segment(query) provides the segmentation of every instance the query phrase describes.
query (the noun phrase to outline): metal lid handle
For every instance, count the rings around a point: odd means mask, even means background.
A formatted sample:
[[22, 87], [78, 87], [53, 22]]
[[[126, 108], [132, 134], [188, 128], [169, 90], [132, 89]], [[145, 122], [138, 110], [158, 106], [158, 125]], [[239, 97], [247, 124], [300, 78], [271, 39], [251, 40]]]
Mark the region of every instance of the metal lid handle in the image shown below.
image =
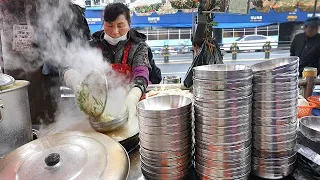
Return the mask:
[[54, 166], [60, 162], [60, 155], [57, 153], [52, 153], [48, 155], [45, 159], [45, 161], [46, 165], [51, 167]]

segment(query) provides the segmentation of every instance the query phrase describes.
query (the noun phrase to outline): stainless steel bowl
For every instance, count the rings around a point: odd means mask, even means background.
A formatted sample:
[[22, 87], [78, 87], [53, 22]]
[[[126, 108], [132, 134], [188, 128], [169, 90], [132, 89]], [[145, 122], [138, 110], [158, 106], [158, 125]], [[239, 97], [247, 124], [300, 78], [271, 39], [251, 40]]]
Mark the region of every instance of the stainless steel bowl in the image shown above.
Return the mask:
[[178, 151], [183, 150], [187, 145], [191, 146], [191, 138], [189, 137], [185, 138], [187, 139], [182, 139], [177, 141], [167, 142], [163, 142], [164, 140], [159, 139], [159, 141], [157, 142], [152, 142], [144, 141], [146, 140], [140, 138], [140, 146], [151, 151], [156, 151], [160, 152], [167, 151]]
[[296, 73], [294, 74], [289, 75], [285, 76], [286, 75], [280, 75], [274, 76], [270, 78], [263, 76], [255, 75], [253, 80], [253, 84], [260, 83], [289, 83], [298, 81], [298, 74]]
[[178, 174], [161, 174], [151, 173], [147, 171], [141, 167], [141, 171], [143, 175], [143, 179], [152, 180], [164, 179], [169, 180], [175, 180], [184, 179], [186, 178], [188, 174], [187, 173], [185, 174], [180, 173]]
[[291, 149], [295, 147], [296, 145], [296, 139], [294, 139], [290, 140], [281, 142], [272, 142], [274, 143], [266, 142], [262, 142], [255, 140], [252, 141], [252, 143], [253, 147], [259, 150], [274, 151], [278, 151], [286, 149]]
[[156, 180], [160, 179], [173, 180], [184, 179], [188, 174], [189, 168], [184, 170], [184, 171], [179, 172], [175, 173], [165, 173], [165, 172], [160, 174], [160, 173], [153, 172], [146, 168], [145, 166], [141, 165], [141, 170], [143, 175], [149, 180]]
[[222, 118], [229, 117], [240, 116], [244, 114], [249, 114], [252, 110], [252, 104], [240, 107], [223, 109], [215, 109], [202, 107], [195, 104], [194, 105], [194, 109], [196, 114], [203, 115], [203, 116], [212, 117]]
[[139, 116], [149, 118], [166, 118], [174, 116], [178, 116], [182, 114], [185, 114], [191, 110], [192, 103], [191, 99], [184, 96], [174, 95], [166, 95], [164, 96], [158, 96], [150, 98], [144, 100], [139, 102], [137, 106], [138, 114]]
[[242, 175], [238, 176], [225, 177], [221, 178], [213, 177], [206, 174], [204, 174], [200, 172], [199, 173], [196, 169], [196, 172], [197, 178], [201, 179], [212, 180], [248, 180], [248, 179], [250, 175], [250, 172], [251, 168], [249, 171]]
[[[291, 71], [289, 71], [287, 72], [281, 73], [273, 75], [272, 74], [264, 73], [260, 73], [256, 72], [254, 75], [254, 79], [262, 79], [260, 80], [266, 79], [270, 79], [285, 78], [298, 77], [299, 75], [299, 73], [295, 71], [296, 72], [291, 73]], [[297, 82], [297, 79], [296, 80]]]
[[297, 122], [297, 116], [288, 116], [286, 117], [253, 117], [252, 124], [257, 125], [265, 126], [269, 126], [278, 125], [279, 126], [292, 124]]
[[192, 152], [192, 147], [189, 145], [185, 146], [187, 147], [181, 148], [181, 150], [175, 151], [152, 151], [147, 149], [143, 147], [140, 147], [140, 154], [144, 156], [145, 157], [152, 159], [172, 159], [183, 156], [183, 155], [187, 154], [191, 154]]
[[178, 164], [182, 164], [182, 163], [190, 161], [192, 158], [192, 154], [190, 153], [188, 153], [179, 157], [173, 158], [161, 158], [155, 159], [146, 157], [142, 154], [140, 154], [140, 158], [145, 162], [150, 165], [152, 165], [158, 167], [170, 167], [174, 166]]
[[233, 169], [230, 169], [222, 170], [211, 167], [207, 167], [203, 166], [200, 164], [196, 162], [195, 165], [196, 170], [201, 173], [204, 174], [206, 174], [212, 177], [222, 178], [229, 177], [238, 177], [245, 174], [246, 172], [250, 171], [251, 167], [251, 164], [249, 163]]
[[297, 136], [297, 134], [294, 130], [293, 132], [289, 132], [284, 134], [271, 134], [273, 135], [262, 133], [264, 134], [257, 133], [253, 133], [252, 137], [254, 141], [255, 140], [262, 142], [272, 142], [270, 143], [277, 142], [281, 142], [291, 140], [296, 138]]
[[235, 99], [214, 100], [204, 99], [205, 100], [197, 99], [196, 97], [196, 101], [194, 103], [194, 104], [205, 108], [220, 109], [233, 108], [240, 107], [248, 105], [252, 102], [252, 94], [249, 96], [243, 97], [239, 97]]
[[148, 134], [158, 135], [158, 134], [162, 135], [161, 134], [167, 135], [165, 134], [170, 134], [174, 132], [180, 132], [184, 131], [188, 129], [191, 129], [192, 124], [190, 118], [190, 122], [183, 122], [180, 124], [175, 124], [168, 126], [150, 126], [142, 124], [139, 123], [139, 126], [140, 132]]
[[237, 134], [225, 135], [220, 136], [216, 135], [207, 134], [196, 131], [195, 132], [195, 138], [200, 141], [201, 141], [218, 145], [222, 145], [226, 143], [231, 144], [237, 144], [241, 142], [243, 142], [244, 139], [247, 139], [251, 137], [251, 131], [247, 131], [243, 132]]
[[298, 81], [294, 82], [286, 83], [255, 83], [253, 86], [253, 92], [259, 93], [264, 92], [276, 92], [289, 91], [296, 90], [298, 86]]
[[252, 164], [256, 165], [269, 166], [281, 166], [291, 164], [295, 162], [296, 160], [296, 154], [293, 155], [288, 157], [278, 158], [269, 158], [269, 159], [252, 156]]
[[110, 121], [105, 121], [102, 119], [97, 119], [90, 117], [89, 118], [89, 122], [92, 128], [98, 132], [104, 133], [107, 132], [115, 130], [121, 127], [127, 122], [128, 118], [128, 112], [124, 113], [126, 114], [122, 114], [115, 118]]
[[297, 128], [297, 122], [294, 122], [296, 123], [285, 125], [281, 125], [267, 126], [253, 125], [253, 129], [252, 127], [254, 133], [267, 134], [267, 135], [280, 134], [288, 133], [292, 132], [296, 132]]
[[147, 164], [150, 162], [145, 162], [142, 158], [140, 159], [141, 165], [142, 166], [143, 166], [150, 171], [153, 172], [160, 174], [177, 173], [182, 171], [188, 169], [191, 164], [191, 158], [184, 162], [181, 162], [181, 164], [176, 164], [172, 166], [156, 166], [152, 164]]
[[260, 150], [253, 148], [252, 151], [252, 155], [257, 157], [264, 158], [283, 158], [292, 156], [297, 153], [295, 146], [294, 148], [288, 149], [283, 149], [276, 151], [264, 150]]
[[195, 149], [195, 154], [205, 158], [208, 159], [219, 161], [230, 161], [234, 159], [242, 159], [246, 157], [250, 154], [251, 154], [251, 146], [248, 147], [244, 149], [242, 149], [235, 151], [214, 151], [209, 151], [205, 149], [203, 149], [199, 148], [196, 144]]
[[199, 88], [211, 90], [223, 90], [230, 89], [228, 90], [234, 89], [238, 89], [242, 87], [251, 86], [252, 84], [252, 77], [253, 79], [252, 75], [251, 77], [240, 79], [227, 80], [221, 81], [203, 80], [195, 78], [193, 78], [194, 87], [195, 89]]
[[211, 100], [219, 100], [232, 99], [236, 99], [239, 97], [246, 97], [251, 95], [252, 93], [252, 86], [247, 86], [238, 89], [232, 90], [220, 90], [218, 91], [208, 90], [200, 88], [194, 88], [193, 91], [194, 96], [198, 99]]
[[212, 80], [230, 79], [234, 79], [245, 78], [251, 76], [252, 76], [252, 71], [250, 67], [243, 65], [236, 65], [217, 64], [213, 65], [206, 65], [200, 66], [193, 68], [194, 76], [199, 79]]
[[[196, 139], [196, 146], [197, 146], [201, 149], [202, 149], [214, 152], [222, 152], [233, 151], [237, 151], [248, 148], [250, 145], [251, 147], [251, 138], [247, 139], [245, 139], [245, 140], [237, 144], [231, 144], [217, 145], [209, 143], [203, 142], [199, 140]], [[211, 158], [206, 158], [209, 159]]]
[[280, 75], [290, 74], [294, 74], [298, 73], [298, 64], [293, 64], [289, 66], [288, 67], [271, 71], [257, 72], [253, 73], [255, 77], [256, 76], [258, 75], [261, 76], [265, 76], [266, 78], [275, 76]]
[[252, 74], [256, 75], [260, 75], [268, 77], [273, 75], [286, 74], [290, 74], [297, 73], [298, 71], [298, 67], [299, 67], [298, 63], [294, 63], [296, 64], [292, 64], [285, 67], [276, 68], [270, 71], [265, 71], [255, 72]]
[[201, 133], [216, 135], [222, 136], [227, 135], [234, 134], [238, 134], [242, 132], [252, 131], [251, 130], [251, 122], [245, 122], [247, 123], [240, 124], [233, 126], [226, 126], [222, 127], [214, 126], [210, 126], [199, 123], [195, 123], [195, 127], [196, 131], [200, 132]]
[[192, 122], [191, 115], [192, 112], [190, 111], [183, 114], [177, 116], [173, 116], [165, 118], [147, 118], [140, 116], [138, 116], [139, 122], [140, 125], [143, 126], [150, 127], [148, 126], [155, 127], [164, 127], [175, 126], [187, 123], [191, 123]]
[[292, 164], [291, 164], [283, 166], [269, 166], [253, 165], [252, 168], [252, 174], [256, 175], [256, 176], [268, 179], [281, 179], [287, 176], [293, 171], [295, 167], [295, 163], [294, 163]]
[[207, 159], [196, 154], [195, 157], [195, 162], [196, 162], [201, 165], [207, 167], [213, 167], [219, 169], [226, 169], [228, 168], [232, 169], [240, 167], [251, 162], [251, 155], [246, 156], [245, 158], [239, 159], [234, 159], [230, 161], [219, 161], [208, 159]]
[[158, 135], [151, 134], [147, 134], [140, 131], [139, 136], [139, 138], [149, 142], [153, 142], [164, 143], [181, 140], [182, 139], [186, 139], [187, 137], [191, 137], [191, 129], [187, 129], [187, 130], [180, 132], [173, 132], [169, 134], [156, 134]]
[[268, 92], [258, 93], [258, 92], [253, 94], [253, 101], [277, 101], [279, 102], [288, 100], [297, 99], [298, 95], [298, 90], [291, 90], [293, 91], [289, 91], [283, 92], [285, 91], [280, 92], [276, 92], [272, 93], [273, 92]]
[[308, 116], [300, 119], [299, 124], [299, 128], [302, 134], [306, 137], [312, 140], [319, 141], [320, 141], [320, 117], [314, 116]]
[[288, 74], [293, 74], [298, 73], [298, 71], [299, 63], [297, 62], [293, 63], [291, 63], [291, 64], [284, 67], [274, 68], [276, 69], [270, 70], [255, 72], [252, 73], [255, 75], [265, 76], [266, 78], [279, 75]]
[[249, 106], [245, 106], [231, 109], [206, 109], [199, 107], [194, 106], [195, 113], [202, 116], [216, 118], [222, 118], [233, 117], [242, 116], [246, 114], [250, 114], [252, 109], [251, 103]]
[[288, 57], [286, 58], [278, 58], [273, 60], [269, 60], [254, 64], [251, 67], [253, 71], [253, 73], [257, 73], [270, 72], [284, 73], [291, 70], [290, 67], [291, 67], [298, 64], [299, 58], [297, 57]]
[[292, 99], [284, 101], [253, 101], [253, 107], [259, 109], [281, 109], [293, 107], [297, 107], [298, 103], [297, 99], [295, 98], [296, 99]]
[[249, 114], [245, 114], [238, 116], [228, 117], [222, 118], [210, 117], [204, 116], [197, 114], [195, 114], [195, 123], [200, 123], [205, 125], [222, 127], [227, 126], [234, 126], [240, 124], [251, 122], [251, 113], [247, 113]]
[[298, 107], [289, 107], [291, 108], [277, 109], [264, 110], [262, 109], [254, 109], [252, 110], [253, 114], [253, 117], [278, 117], [291, 116], [289, 117], [297, 116], [298, 109], [296, 108]]

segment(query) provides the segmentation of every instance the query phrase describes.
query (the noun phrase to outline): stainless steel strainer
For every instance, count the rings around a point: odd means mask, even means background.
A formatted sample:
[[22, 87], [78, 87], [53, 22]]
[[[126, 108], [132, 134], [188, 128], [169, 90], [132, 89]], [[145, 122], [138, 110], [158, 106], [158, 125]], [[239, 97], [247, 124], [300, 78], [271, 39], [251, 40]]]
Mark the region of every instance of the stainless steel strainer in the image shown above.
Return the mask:
[[101, 70], [94, 70], [83, 80], [78, 89], [76, 95], [77, 104], [79, 105], [80, 109], [88, 115], [92, 117], [96, 118], [100, 117], [106, 107], [107, 99], [108, 86], [107, 79], [104, 72]]

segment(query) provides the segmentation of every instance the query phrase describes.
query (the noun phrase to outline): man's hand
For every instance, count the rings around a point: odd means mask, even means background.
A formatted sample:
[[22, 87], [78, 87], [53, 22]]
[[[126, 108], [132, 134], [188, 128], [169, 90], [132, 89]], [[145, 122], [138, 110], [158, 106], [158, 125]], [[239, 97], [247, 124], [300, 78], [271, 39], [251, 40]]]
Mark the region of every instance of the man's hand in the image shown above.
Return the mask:
[[137, 105], [142, 95], [142, 91], [137, 87], [133, 87], [135, 88], [132, 88], [127, 96], [125, 101], [125, 105], [128, 111], [129, 115], [129, 119], [131, 119], [135, 117], [136, 115], [137, 117]]

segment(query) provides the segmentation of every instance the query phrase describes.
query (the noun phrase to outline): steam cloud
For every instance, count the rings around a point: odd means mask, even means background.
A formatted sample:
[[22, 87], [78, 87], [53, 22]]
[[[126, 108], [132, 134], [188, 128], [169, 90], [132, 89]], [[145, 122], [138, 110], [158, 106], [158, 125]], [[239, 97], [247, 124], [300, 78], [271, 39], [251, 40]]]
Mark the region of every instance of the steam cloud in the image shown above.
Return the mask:
[[[36, 24], [39, 26], [31, 29], [35, 35], [35, 38], [40, 47], [31, 48], [28, 51], [20, 52], [24, 58], [30, 61], [37, 59], [42, 59], [42, 61], [33, 64], [33, 68], [25, 68], [26, 64], [22, 60], [15, 57], [10, 57], [16, 61], [8, 62], [7, 67], [12, 69], [19, 68], [24, 68], [25, 71], [32, 71], [35, 67], [39, 68], [44, 63], [49, 63], [56, 67], [67, 67], [75, 69], [81, 74], [80, 79], [84, 79], [93, 69], [101, 68], [109, 75], [107, 78], [111, 86], [116, 88], [110, 90], [108, 93], [108, 102], [106, 106], [113, 117], [118, 115], [124, 104], [124, 99], [128, 91], [128, 86], [123, 84], [121, 79], [117, 77], [107, 62], [103, 61], [103, 57], [101, 51], [98, 49], [90, 47], [88, 42], [82, 39], [83, 32], [78, 28], [73, 26], [78, 17], [76, 16], [70, 6], [68, 0], [39, 0], [35, 7], [38, 15]], [[65, 121], [65, 117], [70, 118], [75, 117], [73, 114], [78, 111], [73, 108], [69, 108], [64, 104], [63, 111], [60, 107], [55, 114], [55, 122]], [[71, 41], [65, 35], [65, 29], [70, 29]], [[79, 121], [78, 117], [74, 118], [74, 122]], [[69, 118], [68, 123], [68, 124], [72, 124], [72, 123]], [[8, 23], [10, 23], [11, 19], [7, 19]], [[31, 24], [30, 23], [27, 19], [27, 24]], [[27, 17], [29, 12], [26, 11]], [[67, 124], [61, 123], [65, 126]]]

